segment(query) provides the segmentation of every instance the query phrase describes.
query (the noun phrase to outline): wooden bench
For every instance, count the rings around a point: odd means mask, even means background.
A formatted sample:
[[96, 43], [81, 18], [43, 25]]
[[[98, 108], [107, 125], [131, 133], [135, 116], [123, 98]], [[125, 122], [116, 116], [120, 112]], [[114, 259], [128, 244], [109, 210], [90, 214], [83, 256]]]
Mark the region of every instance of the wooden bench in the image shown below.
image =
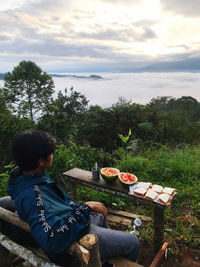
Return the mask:
[[[81, 267], [101, 267], [102, 265], [99, 254], [98, 243], [98, 239], [96, 235], [92, 234], [88, 234], [81, 238], [78, 242], [74, 242], [70, 248], [69, 248], [68, 252], [73, 255], [79, 259], [81, 263]], [[50, 262], [44, 252], [41, 253], [41, 249], [38, 251], [34, 249], [26, 248], [20, 245], [13, 241], [2, 233], [0, 233], [0, 244], [5, 248], [12, 253], [28, 262], [33, 266], [55, 267], [58, 266], [51, 262]], [[19, 219], [17, 214], [4, 209], [0, 207], [0, 219], [15, 225], [28, 232], [30, 232], [30, 227], [26, 223]], [[123, 266], [132, 267], [141, 267], [143, 266], [128, 260], [121, 257], [117, 257], [115, 258], [108, 259], [108, 261], [113, 263], [117, 267], [125, 267]], [[129, 220], [133, 217], [133, 213], [126, 213], [124, 214], [118, 211], [110, 210], [110, 219], [114, 217], [111, 216], [115, 216], [115, 221], [119, 223], [121, 222], [127, 224], [128, 220]], [[126, 217], [126, 219], [122, 217]]]

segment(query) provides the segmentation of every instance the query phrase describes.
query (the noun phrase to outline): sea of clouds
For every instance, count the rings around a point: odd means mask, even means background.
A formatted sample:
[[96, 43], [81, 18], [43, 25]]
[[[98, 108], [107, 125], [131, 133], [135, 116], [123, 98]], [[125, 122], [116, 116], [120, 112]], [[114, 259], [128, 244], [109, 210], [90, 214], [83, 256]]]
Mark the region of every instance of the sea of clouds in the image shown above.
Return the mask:
[[[191, 96], [200, 101], [200, 73], [95, 73], [96, 75], [100, 75], [103, 79], [98, 80], [75, 78], [68, 77], [66, 78], [53, 78], [55, 83], [56, 91], [60, 90], [63, 92], [65, 88], [70, 89], [71, 85], [77, 91], [85, 95], [89, 101], [89, 105], [99, 105], [103, 107], [109, 107], [113, 104], [117, 103], [119, 96], [136, 103], [145, 104], [149, 102], [152, 98], [162, 96], [170, 96], [177, 98], [184, 96]], [[82, 73], [77, 75], [89, 76], [91, 74]]]
[[[94, 80], [87, 78], [80, 78], [66, 77], [60, 78], [53, 77], [55, 85], [55, 93], [55, 98], [59, 90], [63, 92], [66, 87], [70, 93], [70, 89], [73, 85], [74, 90], [77, 91], [86, 96], [89, 101], [89, 105], [99, 105], [104, 108], [112, 105], [118, 102], [119, 96], [136, 103], [143, 104], [149, 103], [152, 98], [162, 96], [170, 96], [176, 98], [183, 96], [191, 96], [200, 101], [200, 73], [77, 73], [73, 73], [73, 75], [82, 76], [82, 75], [87, 77], [93, 74], [100, 75], [103, 79]], [[3, 86], [3, 81], [1, 81], [0, 85]]]

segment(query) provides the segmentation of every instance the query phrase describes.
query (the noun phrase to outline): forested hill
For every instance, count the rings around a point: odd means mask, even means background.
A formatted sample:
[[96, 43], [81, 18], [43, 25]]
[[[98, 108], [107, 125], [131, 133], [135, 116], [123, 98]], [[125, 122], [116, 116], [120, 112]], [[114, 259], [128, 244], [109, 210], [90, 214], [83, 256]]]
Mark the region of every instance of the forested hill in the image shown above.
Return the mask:
[[5, 75], [5, 73], [0, 73], [0, 80], [3, 80]]
[[[78, 75], [64, 74], [60, 74], [52, 73], [54, 74], [49, 74], [50, 76], [58, 78], [68, 77], [71, 78], [69, 77], [73, 78], [88, 79], [98, 80], [99, 79], [104, 79], [101, 76], [92, 74], [93, 75], [88, 76]], [[7, 73], [0, 73], [0, 80], [3, 80], [6, 74]]]
[[53, 73], [55, 74], [49, 74], [53, 77], [59, 77], [57, 78], [68, 77], [77, 78], [86, 79], [84, 78], [91, 79], [103, 79], [101, 76], [97, 75], [84, 76], [80, 75], [72, 75], [68, 74], [70, 75], [64, 74], [59, 74]]

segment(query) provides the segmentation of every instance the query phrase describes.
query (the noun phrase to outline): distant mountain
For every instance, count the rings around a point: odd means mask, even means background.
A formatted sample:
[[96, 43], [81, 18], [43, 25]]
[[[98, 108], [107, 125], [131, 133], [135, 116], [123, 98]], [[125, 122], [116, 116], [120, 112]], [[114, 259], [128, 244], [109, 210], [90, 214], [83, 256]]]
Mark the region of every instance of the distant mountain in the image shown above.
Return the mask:
[[[76, 78], [87, 79], [85, 78], [90, 79], [96, 80], [100, 79], [104, 79], [102, 77], [98, 75], [83, 76], [75, 75], [71, 75], [59, 74], [53, 73], [55, 74], [48, 74], [53, 77], [59, 77], [57, 78], [61, 77], [59, 78], [65, 77], [69, 77]], [[0, 80], [3, 80], [5, 75], [7, 74], [5, 73], [0, 73]]]
[[132, 70], [134, 71], [132, 72], [200, 72], [200, 59], [192, 59], [190, 60], [181, 61], [167, 62], [160, 62], [152, 64], [142, 68]]
[[53, 77], [59, 77], [57, 78], [61, 77], [59, 78], [65, 77], [69, 77], [76, 78], [87, 79], [85, 78], [90, 79], [95, 79], [95, 80], [99, 79], [103, 79], [101, 76], [97, 75], [84, 76], [74, 75], [72, 75], [68, 74], [70, 75], [65, 74], [67, 75], [63, 74], [48, 74], [51, 75]]
[[[151, 64], [138, 68], [133, 65], [131, 66], [122, 66], [122, 68], [120, 72], [133, 73], [154, 72], [200, 72], [200, 59], [197, 58], [193, 59], [175, 61], [157, 62], [156, 61]], [[62, 74], [53, 73], [49, 73], [52, 77], [63, 78], [63, 77], [67, 77], [81, 79], [85, 79], [98, 80], [103, 79], [101, 76], [97, 75], [84, 76], [82, 75]], [[6, 73], [0, 73], [0, 80], [3, 80]], [[136, 62], [135, 65], [137, 65]], [[115, 72], [114, 69], [113, 72]]]

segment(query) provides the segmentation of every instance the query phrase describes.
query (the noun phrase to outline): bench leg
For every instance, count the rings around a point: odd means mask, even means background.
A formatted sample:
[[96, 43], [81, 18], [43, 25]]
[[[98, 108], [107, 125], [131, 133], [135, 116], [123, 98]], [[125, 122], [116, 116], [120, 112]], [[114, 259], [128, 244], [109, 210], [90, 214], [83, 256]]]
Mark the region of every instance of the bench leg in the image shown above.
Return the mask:
[[70, 187], [72, 194], [72, 198], [74, 201], [78, 201], [77, 188], [77, 184], [73, 182], [70, 182]]
[[157, 253], [160, 249], [162, 247], [164, 235], [164, 208], [162, 208], [154, 207], [154, 230], [153, 243], [154, 255], [158, 254]]

